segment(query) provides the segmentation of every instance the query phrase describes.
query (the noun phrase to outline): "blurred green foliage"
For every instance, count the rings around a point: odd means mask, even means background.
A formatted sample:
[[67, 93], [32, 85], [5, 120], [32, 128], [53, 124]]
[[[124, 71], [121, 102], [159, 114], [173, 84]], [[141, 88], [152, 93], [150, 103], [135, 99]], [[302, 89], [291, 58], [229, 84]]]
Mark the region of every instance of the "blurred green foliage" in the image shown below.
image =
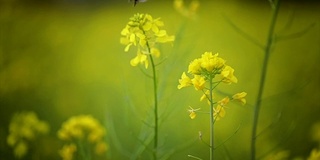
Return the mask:
[[[249, 149], [253, 109], [259, 83], [263, 51], [242, 36], [227, 22], [226, 17], [249, 35], [256, 38], [259, 43], [265, 44], [270, 18], [270, 7], [267, 1], [258, 3], [235, 1], [200, 1], [200, 7], [195, 20], [189, 20], [175, 12], [171, 1], [161, 1], [153, 0], [133, 6], [125, 1], [117, 3], [103, 3], [99, 5], [78, 5], [74, 3], [54, 4], [27, 4], [16, 1], [1, 1], [0, 10], [0, 114], [0, 158], [5, 159], [13, 159], [13, 153], [6, 143], [6, 138], [11, 117], [16, 111], [27, 110], [35, 111], [39, 117], [50, 124], [51, 132], [47, 139], [43, 142], [46, 146], [43, 155], [48, 159], [58, 159], [58, 150], [63, 144], [57, 140], [56, 133], [62, 122], [72, 116], [80, 114], [91, 114], [98, 119], [106, 126], [109, 148], [107, 155], [110, 159], [129, 159], [142, 146], [137, 137], [144, 138], [151, 132], [149, 127], [144, 125], [143, 121], [149, 121], [152, 103], [150, 91], [152, 86], [148, 78], [144, 76], [138, 68], [131, 67], [129, 63], [134, 54], [124, 52], [124, 47], [119, 43], [120, 31], [134, 13], [148, 13], [163, 20], [168, 32], [176, 35], [177, 39], [173, 46], [168, 45], [162, 48], [163, 57], [168, 57], [159, 67], [160, 133], [163, 152], [173, 153], [169, 159], [185, 159], [189, 153], [206, 159], [209, 155], [207, 146], [198, 140], [198, 131], [203, 132], [203, 139], [207, 141], [208, 127], [203, 123], [208, 121], [208, 117], [198, 117], [194, 120], [190, 120], [187, 110], [189, 105], [201, 107], [197, 93], [187, 90], [177, 90], [178, 80], [190, 61], [206, 51], [219, 52], [234, 69], [239, 82], [231, 87], [224, 85], [219, 86], [219, 97], [244, 90], [248, 93], [246, 106], [231, 106], [228, 110], [225, 118], [216, 123], [216, 133], [217, 145], [232, 135], [240, 124], [240, 129], [234, 136], [216, 151], [217, 159], [247, 159], [250, 153]], [[320, 54], [320, 7], [319, 3], [311, 4], [302, 4], [291, 2], [284, 2], [281, 7], [275, 35], [283, 36], [302, 31], [304, 32], [285, 40], [276, 42], [273, 46], [267, 74], [266, 88], [264, 92], [259, 129], [262, 133], [258, 138], [258, 157], [282, 150], [290, 150], [290, 157], [307, 157], [316, 144], [310, 140], [310, 127], [319, 120], [320, 108], [319, 100], [320, 90], [320, 68], [319, 64]], [[179, 149], [182, 144], [187, 146]]]

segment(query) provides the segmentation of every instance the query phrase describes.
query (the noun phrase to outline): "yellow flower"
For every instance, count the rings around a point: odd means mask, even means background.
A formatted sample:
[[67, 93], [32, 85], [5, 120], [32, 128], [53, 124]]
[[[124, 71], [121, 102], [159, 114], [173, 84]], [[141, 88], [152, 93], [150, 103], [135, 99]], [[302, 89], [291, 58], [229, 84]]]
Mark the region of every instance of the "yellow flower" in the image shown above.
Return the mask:
[[228, 84], [235, 83], [237, 83], [238, 80], [237, 79], [234, 75], [234, 69], [229, 66], [225, 66], [221, 73], [222, 79], [222, 81]]
[[190, 86], [192, 83], [191, 84], [191, 80], [185, 73], [184, 71], [181, 77], [181, 79], [179, 79], [179, 82], [178, 89], [180, 89], [184, 87]]
[[222, 69], [225, 63], [225, 60], [221, 59], [223, 58], [218, 57], [218, 54], [213, 55], [212, 52], [204, 52], [206, 53], [202, 54], [201, 61], [201, 68], [202, 68], [209, 72], [213, 72], [214, 71], [219, 73], [221, 69], [221, 67]]
[[138, 13], [131, 17], [130, 20], [125, 27], [121, 32], [122, 37], [120, 39], [120, 43], [126, 45], [125, 52], [128, 52], [131, 46], [137, 46], [137, 56], [130, 61], [131, 66], [137, 66], [140, 62], [140, 64], [144, 64], [147, 69], [148, 65], [147, 55], [153, 55], [156, 57], [160, 57], [160, 51], [155, 47], [157, 43], [165, 43], [174, 41], [175, 37], [167, 34], [166, 30], [160, 29], [164, 25], [160, 18], [153, 19], [151, 15], [147, 14], [140, 14]]
[[221, 120], [219, 119], [225, 117], [226, 112], [223, 106], [219, 105], [215, 108], [214, 109], [214, 115], [213, 115], [215, 120]]
[[14, 150], [14, 155], [18, 158], [20, 158], [24, 156], [25, 155], [26, 155], [28, 148], [27, 144], [25, 143], [27, 142], [21, 141], [16, 145], [16, 146]]
[[131, 66], [136, 66], [140, 63], [141, 64], [143, 64], [144, 62], [145, 68], [148, 68], [148, 59], [147, 55], [140, 53], [138, 53], [137, 56], [130, 61]]
[[191, 79], [191, 81], [193, 85], [196, 90], [201, 90], [205, 88], [205, 84], [206, 82], [204, 77], [203, 76], [195, 75], [193, 79]]
[[310, 154], [310, 155], [307, 160], [319, 160], [320, 158], [320, 150], [316, 149], [313, 149]]
[[[76, 144], [82, 147], [92, 147], [96, 146], [96, 148], [92, 148], [91, 152], [92, 151], [94, 151], [99, 154], [105, 151], [106, 151], [106, 144], [104, 144], [103, 139], [106, 133], [104, 128], [99, 122], [99, 121], [90, 115], [78, 115], [80, 116], [75, 116], [70, 118], [65, 122], [62, 125], [58, 132], [58, 137], [63, 140], [70, 142], [70, 141], [79, 142]], [[60, 156], [64, 159], [72, 159], [73, 157], [73, 153], [77, 151], [76, 150], [77, 146], [74, 144], [70, 145], [65, 145], [60, 151]]]
[[191, 119], [195, 119], [196, 117], [196, 111], [200, 110], [200, 108], [194, 109], [190, 106], [188, 107], [191, 109], [188, 109], [189, 114], [190, 112], [189, 116]]
[[229, 102], [230, 101], [229, 97], [226, 97], [224, 98], [217, 103], [222, 106], [226, 106]]
[[61, 150], [59, 150], [59, 154], [62, 158], [64, 160], [73, 160], [74, 154], [76, 152], [77, 148], [75, 144], [71, 143], [72, 144], [66, 145], [65, 144]]
[[194, 60], [189, 64], [188, 69], [188, 73], [195, 74], [197, 75], [201, 73], [201, 59], [196, 59]]
[[21, 112], [14, 114], [14, 115], [11, 120], [9, 126], [9, 134], [7, 138], [7, 142], [9, 146], [13, 147], [14, 151], [14, 155], [19, 158], [22, 158], [27, 153], [28, 149], [28, 143], [33, 141], [38, 138], [39, 135], [47, 134], [49, 131], [49, 126], [46, 122], [39, 120], [35, 112], [29, 111], [31, 112]]
[[238, 93], [234, 95], [233, 95], [232, 99], [235, 100], [239, 101], [242, 105], [246, 104], [246, 99], [245, 98], [247, 94], [246, 92], [240, 92], [242, 93]]

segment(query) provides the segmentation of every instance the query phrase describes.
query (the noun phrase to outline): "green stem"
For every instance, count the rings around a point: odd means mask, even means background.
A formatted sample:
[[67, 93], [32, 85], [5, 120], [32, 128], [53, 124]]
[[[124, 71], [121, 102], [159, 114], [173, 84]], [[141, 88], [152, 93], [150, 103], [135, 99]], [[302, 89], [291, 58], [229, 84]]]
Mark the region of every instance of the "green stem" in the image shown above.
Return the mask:
[[154, 146], [153, 155], [154, 159], [157, 159], [157, 155], [158, 139], [158, 103], [157, 90], [157, 86], [156, 73], [155, 64], [153, 58], [151, 54], [149, 54], [149, 57], [151, 61], [153, 74], [153, 79], [154, 95]]
[[251, 150], [251, 160], [254, 160], [256, 156], [256, 145], [257, 131], [259, 116], [261, 106], [262, 96], [265, 85], [266, 75], [268, 66], [269, 56], [270, 54], [273, 41], [274, 30], [278, 15], [279, 7], [279, 1], [281, 0], [275, 0], [274, 3], [274, 7], [273, 9], [271, 23], [269, 29], [266, 46], [265, 48], [265, 52], [262, 69], [260, 77], [261, 77], [258, 93], [256, 102], [254, 110], [253, 125], [252, 131]]
[[214, 119], [213, 112], [214, 114], [213, 103], [214, 105], [212, 97], [213, 93], [213, 84], [212, 80], [213, 80], [212, 76], [210, 75], [209, 79], [210, 85], [210, 98], [209, 96], [210, 100], [210, 160], [213, 160], [214, 158]]

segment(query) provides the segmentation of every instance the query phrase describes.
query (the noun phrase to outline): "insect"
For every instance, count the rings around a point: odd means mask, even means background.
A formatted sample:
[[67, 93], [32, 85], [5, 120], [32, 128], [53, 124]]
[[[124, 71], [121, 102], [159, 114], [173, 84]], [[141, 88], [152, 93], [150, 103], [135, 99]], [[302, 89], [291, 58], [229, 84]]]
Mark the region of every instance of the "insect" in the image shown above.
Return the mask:
[[139, 2], [146, 2], [148, 0], [130, 0], [131, 3], [132, 1], [135, 7]]

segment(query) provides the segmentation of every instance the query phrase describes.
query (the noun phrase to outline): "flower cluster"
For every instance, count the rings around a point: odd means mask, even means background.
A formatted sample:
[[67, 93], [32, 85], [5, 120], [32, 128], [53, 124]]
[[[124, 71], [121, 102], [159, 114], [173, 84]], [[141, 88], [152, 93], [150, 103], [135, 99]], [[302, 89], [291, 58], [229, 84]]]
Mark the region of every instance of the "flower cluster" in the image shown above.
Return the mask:
[[63, 147], [59, 152], [60, 156], [65, 160], [69, 160], [76, 159], [74, 155], [77, 151], [82, 152], [84, 152], [80, 149], [85, 150], [83, 149], [91, 151], [91, 146], [94, 146], [94, 150], [95, 154], [100, 155], [106, 152], [107, 148], [107, 144], [103, 141], [103, 139], [105, 135], [105, 130], [101, 124], [96, 119], [89, 115], [78, 115], [80, 116], [75, 116], [70, 118], [70, 119], [63, 123], [61, 128], [58, 132], [58, 136], [60, 140], [68, 141], [69, 143], [63, 146]]
[[131, 46], [137, 46], [137, 53], [136, 57], [131, 60], [130, 63], [132, 66], [136, 66], [140, 63], [145, 65], [145, 68], [148, 68], [148, 55], [152, 55], [156, 57], [160, 57], [160, 51], [156, 47], [156, 43], [163, 43], [170, 42], [174, 41], [175, 37], [167, 35], [167, 31], [160, 28], [165, 25], [159, 18], [153, 19], [151, 15], [147, 14], [140, 14], [139, 13], [131, 17], [125, 28], [121, 32], [122, 37], [120, 39], [120, 43], [126, 45], [125, 52], [128, 52]]
[[13, 116], [9, 125], [9, 134], [7, 138], [7, 141], [8, 145], [14, 148], [14, 155], [18, 158], [22, 158], [27, 153], [28, 149], [28, 142], [34, 141], [39, 135], [47, 134], [49, 131], [49, 126], [46, 122], [39, 120], [35, 112], [29, 111], [31, 112], [21, 112], [17, 113]]
[[[205, 52], [201, 57], [194, 60], [189, 64], [188, 69], [189, 77], [184, 71], [179, 81], [178, 89], [181, 89], [185, 87], [192, 86], [198, 91], [199, 90], [203, 92], [203, 94], [200, 99], [200, 101], [207, 99], [208, 104], [212, 103], [217, 105], [213, 108], [214, 112], [213, 115], [217, 121], [218, 120], [225, 116], [225, 107], [229, 102], [231, 100], [236, 100], [240, 102], [244, 105], [246, 101], [244, 97], [248, 94], [244, 92], [235, 94], [231, 97], [226, 97], [220, 100], [221, 101], [214, 102], [214, 97], [212, 91], [218, 84], [223, 83], [229, 84], [233, 83], [237, 83], [237, 79], [234, 75], [234, 69], [226, 64], [225, 60], [219, 57], [218, 53], [213, 55], [212, 52]], [[196, 112], [200, 109], [195, 109], [192, 108], [188, 110], [190, 114], [190, 118], [193, 119], [196, 117]]]

